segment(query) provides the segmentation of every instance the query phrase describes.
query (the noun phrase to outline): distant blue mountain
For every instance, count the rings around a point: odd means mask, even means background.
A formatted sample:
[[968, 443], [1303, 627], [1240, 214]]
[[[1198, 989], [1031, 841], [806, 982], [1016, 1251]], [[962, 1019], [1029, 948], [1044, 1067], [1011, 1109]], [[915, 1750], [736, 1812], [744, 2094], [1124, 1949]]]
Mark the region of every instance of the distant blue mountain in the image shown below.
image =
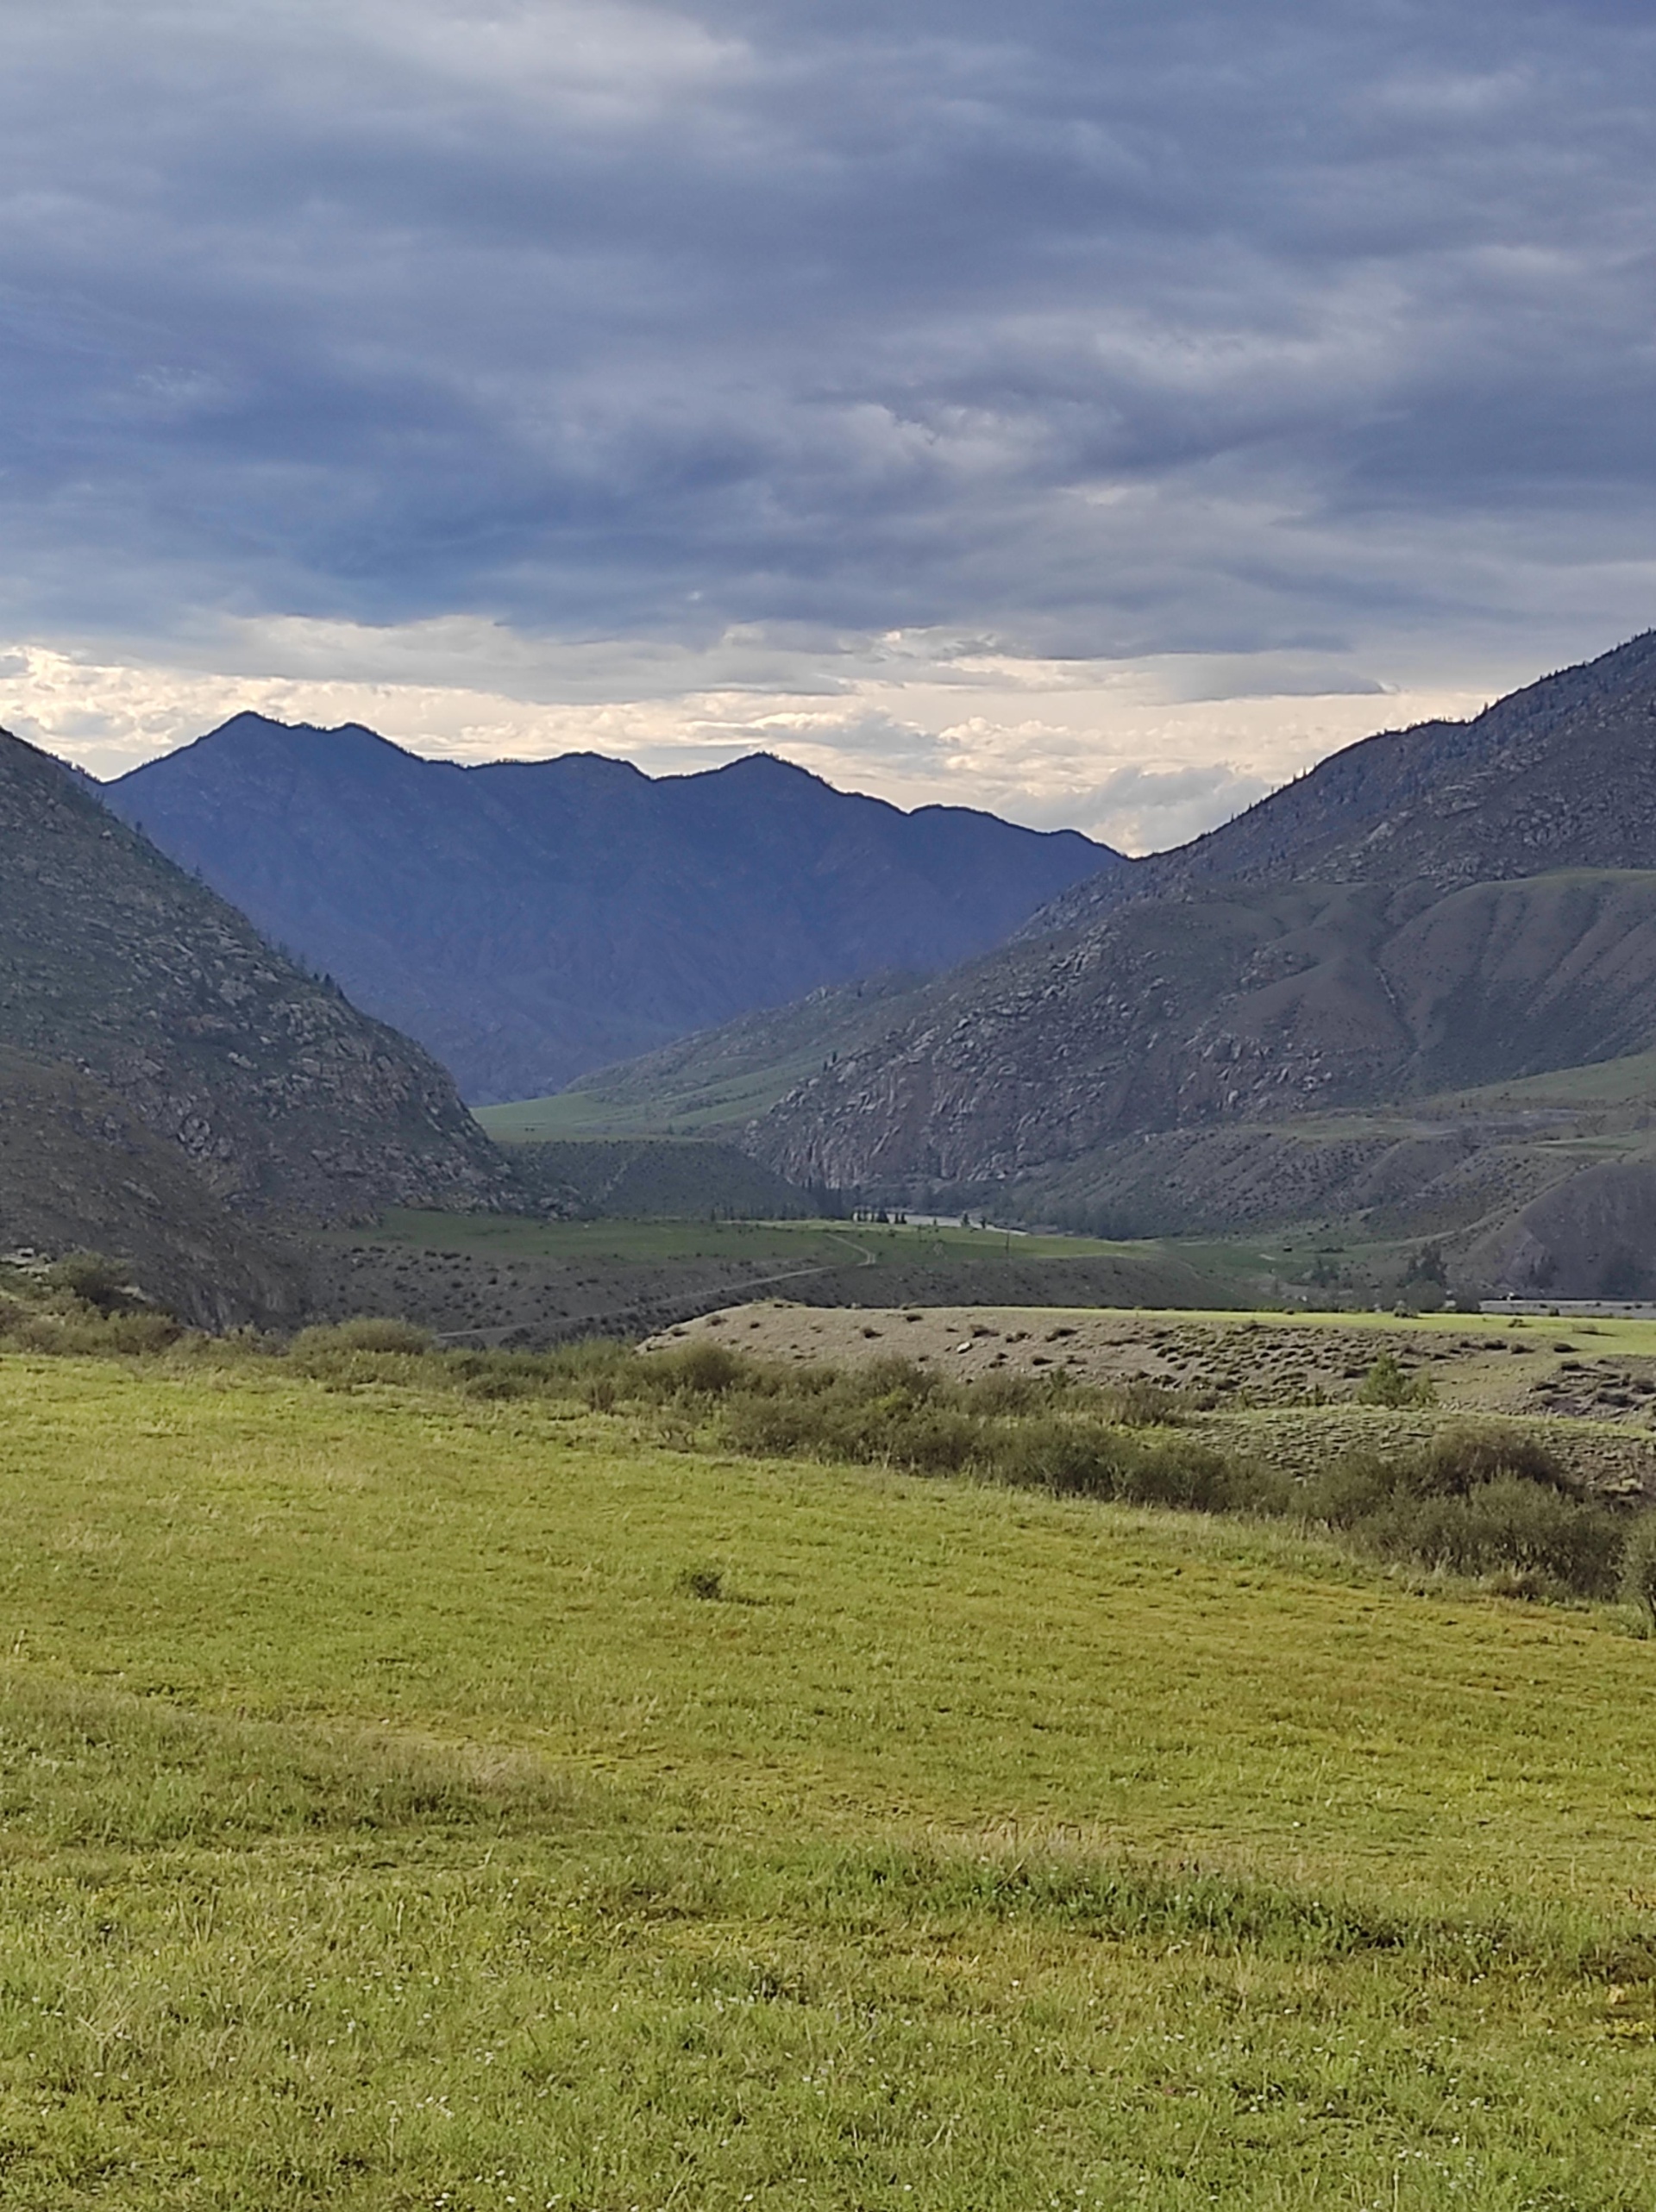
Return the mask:
[[1041, 905], [1122, 857], [1075, 831], [1037, 833], [976, 811], [931, 805], [908, 813], [878, 799], [840, 793], [807, 772], [762, 754], [711, 772], [655, 779], [621, 761], [592, 755], [470, 767], [420, 759], [358, 724], [326, 730], [246, 715], [103, 787], [110, 807], [249, 915], [276, 943], [334, 977], [359, 1006], [416, 1037], [448, 1065], [474, 1104], [542, 1094], [597, 1068], [820, 987], [888, 971], [938, 971], [1003, 942]]

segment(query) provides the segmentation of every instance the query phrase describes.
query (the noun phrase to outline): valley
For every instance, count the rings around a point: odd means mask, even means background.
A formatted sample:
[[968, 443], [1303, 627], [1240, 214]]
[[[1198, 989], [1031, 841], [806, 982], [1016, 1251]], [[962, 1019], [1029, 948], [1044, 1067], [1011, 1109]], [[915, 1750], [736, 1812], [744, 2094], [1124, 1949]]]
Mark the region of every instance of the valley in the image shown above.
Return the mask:
[[1632, 5], [851, 7], [455, 0], [263, 7], [67, 0], [5, 19], [0, 705], [0, 2212], [1654, 2212], [1656, 2105], [1656, 512], [1649, 304], [1656, 34]]
[[[514, 1062], [500, 1006], [473, 992], [490, 1058], [442, 1060], [357, 1007], [302, 941], [290, 956], [31, 748], [0, 744], [0, 838], [15, 862], [0, 921], [0, 1401], [8, 1652], [0, 1692], [2, 2199], [38, 2212], [206, 2207], [817, 2207], [1321, 2206], [1545, 2203], [1630, 2212], [1656, 2146], [1642, 1710], [1656, 1609], [1656, 1319], [1546, 1309], [1656, 1293], [1656, 856], [1634, 793], [1599, 865], [1540, 804], [1568, 748], [1640, 727], [1648, 653], [1636, 640], [1615, 678], [1577, 670], [1475, 724], [1370, 740], [1183, 855], [1110, 866], [1019, 926], [1014, 891], [963, 963], [885, 931], [890, 962], [735, 1007], [680, 997], [643, 1057], [592, 1067], [624, 1031], [555, 1023], [547, 966]], [[715, 811], [762, 792], [836, 811], [771, 766], [694, 796]], [[575, 1082], [467, 1109], [501, 1068], [580, 1066]], [[888, 814], [880, 837], [973, 840], [999, 833]], [[687, 923], [685, 966], [737, 990]], [[360, 731], [338, 760], [400, 778]], [[1429, 869], [1415, 852], [1434, 806], [1449, 826]], [[1507, 784], [1529, 794], [1503, 846]]]
[[357, 724], [327, 730], [244, 715], [106, 787], [109, 807], [246, 912], [265, 933], [336, 979], [357, 1004], [416, 1038], [450, 1068], [469, 1101], [511, 1101], [744, 1012], [891, 968], [938, 971], [1001, 941], [1054, 894], [1120, 858], [1075, 830], [1037, 832], [969, 808], [930, 806], [909, 811], [835, 788], [766, 753], [699, 774], [656, 777], [597, 754], [464, 766], [419, 758]]
[[726, 1306], [744, 1292], [765, 1287], [825, 1307], [881, 1303], [892, 1299], [1138, 1302], [1182, 1298], [1206, 1304], [1243, 1295], [1247, 1256], [1066, 1237], [1033, 1238], [993, 1231], [892, 1227], [839, 1220], [643, 1219], [545, 1220], [395, 1211], [381, 1217], [372, 1233], [340, 1230], [309, 1244], [310, 1302], [317, 1317], [393, 1312], [448, 1338], [531, 1349], [591, 1335], [642, 1336], [665, 1324]]

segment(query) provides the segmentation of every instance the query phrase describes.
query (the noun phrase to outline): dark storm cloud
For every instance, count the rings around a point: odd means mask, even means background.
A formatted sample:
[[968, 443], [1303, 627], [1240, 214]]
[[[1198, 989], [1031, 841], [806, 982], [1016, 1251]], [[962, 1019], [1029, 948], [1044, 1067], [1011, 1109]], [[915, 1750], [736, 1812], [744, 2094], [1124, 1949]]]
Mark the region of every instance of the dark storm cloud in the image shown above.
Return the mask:
[[3, 589], [13, 623], [143, 630], [185, 611], [329, 615], [385, 623], [467, 609], [555, 634], [714, 636], [735, 622], [835, 633], [948, 623], [1043, 653], [1339, 651], [1372, 630], [1524, 623], [1559, 598], [1555, 572], [1653, 559], [1652, 103], [1656, 43], [1643, 12], [1619, 5], [1179, 4], [613, 7], [62, 0], [9, 26], [0, 97], [0, 311], [4, 334]]

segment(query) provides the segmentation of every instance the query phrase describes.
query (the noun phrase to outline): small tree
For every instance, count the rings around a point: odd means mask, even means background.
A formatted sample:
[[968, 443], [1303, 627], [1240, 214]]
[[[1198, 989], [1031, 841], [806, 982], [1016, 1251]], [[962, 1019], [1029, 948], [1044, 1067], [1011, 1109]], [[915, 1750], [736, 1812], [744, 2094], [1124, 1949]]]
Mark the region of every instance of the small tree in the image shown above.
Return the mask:
[[1371, 1365], [1356, 1395], [1358, 1403], [1394, 1408], [1434, 1404], [1436, 1392], [1428, 1376], [1409, 1376], [1390, 1350], [1382, 1352]]

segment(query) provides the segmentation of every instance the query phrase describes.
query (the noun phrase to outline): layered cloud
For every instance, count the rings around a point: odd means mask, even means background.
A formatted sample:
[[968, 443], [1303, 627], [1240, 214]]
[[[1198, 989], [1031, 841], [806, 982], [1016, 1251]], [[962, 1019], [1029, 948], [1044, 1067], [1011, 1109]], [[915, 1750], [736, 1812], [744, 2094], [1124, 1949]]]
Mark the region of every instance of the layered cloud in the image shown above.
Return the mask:
[[1226, 806], [1318, 744], [1396, 718], [1380, 692], [1425, 705], [1483, 694], [1649, 623], [1656, 601], [1650, 297], [1656, 40], [1642, 11], [1618, 4], [1103, 4], [622, 5], [499, 0], [61, 0], [13, 19], [0, 100], [0, 274], [7, 434], [0, 499], [0, 633], [20, 649], [0, 709], [82, 749], [176, 741], [210, 698], [368, 696], [403, 737], [536, 750], [630, 728], [636, 749], [696, 757], [752, 738], [854, 764], [871, 786], [1097, 807], [1149, 834]]

